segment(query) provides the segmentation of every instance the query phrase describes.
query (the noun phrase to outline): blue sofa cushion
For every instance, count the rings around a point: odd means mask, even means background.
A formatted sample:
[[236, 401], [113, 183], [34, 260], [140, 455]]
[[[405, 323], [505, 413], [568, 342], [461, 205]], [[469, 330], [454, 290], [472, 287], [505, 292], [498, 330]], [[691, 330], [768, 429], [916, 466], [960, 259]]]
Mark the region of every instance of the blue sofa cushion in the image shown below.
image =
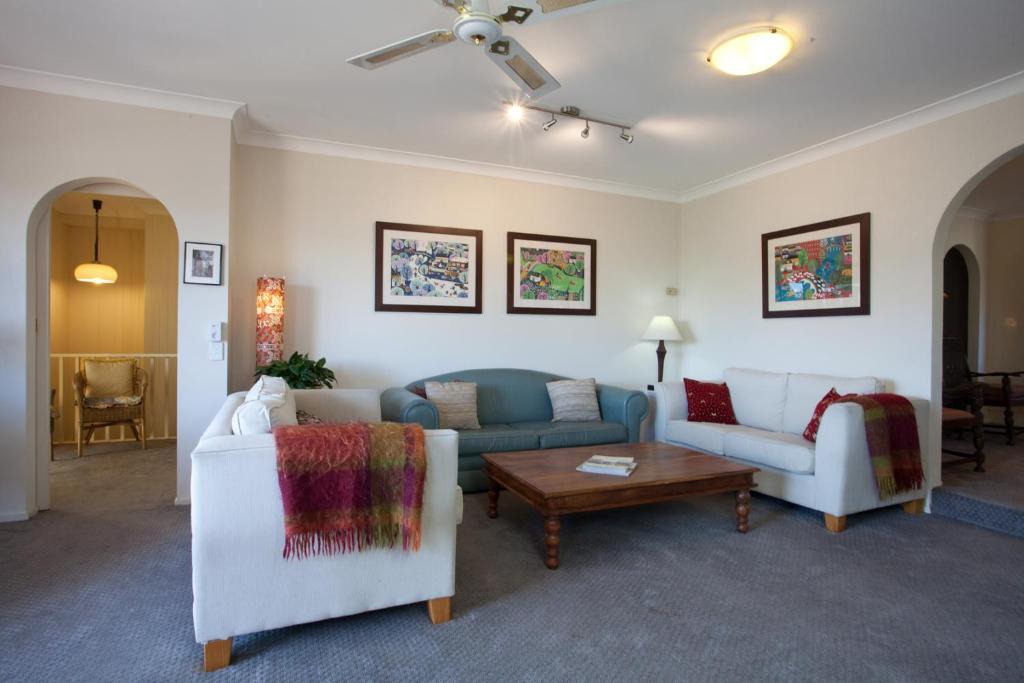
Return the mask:
[[628, 437], [628, 430], [625, 425], [613, 422], [604, 422], [585, 421], [581, 422], [530, 422], [514, 423], [508, 426], [526, 433], [536, 433], [539, 438], [539, 448], [544, 449], [594, 445], [624, 442]]
[[519, 422], [552, 420], [552, 410], [546, 383], [567, 378], [547, 373], [529, 370], [507, 369], [478, 369], [448, 373], [416, 381], [405, 387], [410, 391], [423, 386], [425, 381], [457, 381], [477, 383], [478, 418], [481, 424], [515, 423]]
[[534, 450], [540, 448], [537, 431], [514, 429], [510, 425], [502, 423], [495, 424], [485, 424], [478, 430], [459, 430], [458, 452], [460, 456], [464, 454], [477, 454], [489, 452], [499, 452], [523, 450]]

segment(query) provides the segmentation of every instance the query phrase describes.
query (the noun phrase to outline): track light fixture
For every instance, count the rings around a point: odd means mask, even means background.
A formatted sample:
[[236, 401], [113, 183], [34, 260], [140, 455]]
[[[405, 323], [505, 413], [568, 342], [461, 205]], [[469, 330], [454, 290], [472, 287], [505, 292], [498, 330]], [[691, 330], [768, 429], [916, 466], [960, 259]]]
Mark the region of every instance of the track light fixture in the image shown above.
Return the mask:
[[507, 101], [505, 105], [509, 110], [509, 114], [512, 114], [512, 109], [516, 109], [520, 117], [528, 111], [542, 112], [552, 117], [541, 125], [543, 131], [548, 132], [558, 123], [558, 116], [575, 119], [585, 122], [585, 126], [580, 134], [582, 139], [588, 139], [590, 135], [591, 124], [602, 125], [620, 129], [620, 139], [628, 144], [633, 144], [634, 138], [630, 126], [620, 123], [598, 119], [583, 115], [579, 108], [571, 105], [564, 106], [557, 110], [527, 104], [523, 104]]

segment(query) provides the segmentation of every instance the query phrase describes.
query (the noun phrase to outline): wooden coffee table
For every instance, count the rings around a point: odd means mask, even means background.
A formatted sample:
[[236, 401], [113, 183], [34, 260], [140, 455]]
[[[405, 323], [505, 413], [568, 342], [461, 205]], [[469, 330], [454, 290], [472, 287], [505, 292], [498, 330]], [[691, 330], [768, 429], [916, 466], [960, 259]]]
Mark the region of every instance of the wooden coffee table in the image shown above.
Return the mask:
[[[737, 531], [747, 533], [750, 507], [750, 490], [755, 487], [753, 476], [759, 469], [722, 458], [663, 443], [637, 443], [483, 454], [484, 470], [490, 479], [488, 517], [497, 518], [499, 489], [503, 487], [515, 493], [544, 516], [546, 552], [545, 564], [550, 570], [559, 567], [560, 516], [564, 514], [649, 504], [681, 497], [736, 492]], [[638, 465], [630, 477], [584, 473], [576, 471], [577, 466], [595, 454], [634, 457]]]

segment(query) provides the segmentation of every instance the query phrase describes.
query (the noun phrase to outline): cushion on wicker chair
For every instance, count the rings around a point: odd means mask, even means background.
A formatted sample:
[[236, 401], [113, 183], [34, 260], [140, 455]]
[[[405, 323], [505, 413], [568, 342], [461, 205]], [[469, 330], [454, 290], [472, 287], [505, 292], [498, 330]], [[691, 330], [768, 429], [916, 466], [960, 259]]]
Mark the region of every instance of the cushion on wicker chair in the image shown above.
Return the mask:
[[85, 387], [84, 392], [86, 397], [114, 397], [129, 396], [134, 393], [134, 370], [135, 362], [131, 359], [93, 359], [83, 360], [83, 375], [85, 379]]
[[141, 404], [143, 396], [95, 396], [93, 397], [86, 397], [83, 402], [84, 407], [95, 409], [106, 409], [120, 407], [136, 406]]

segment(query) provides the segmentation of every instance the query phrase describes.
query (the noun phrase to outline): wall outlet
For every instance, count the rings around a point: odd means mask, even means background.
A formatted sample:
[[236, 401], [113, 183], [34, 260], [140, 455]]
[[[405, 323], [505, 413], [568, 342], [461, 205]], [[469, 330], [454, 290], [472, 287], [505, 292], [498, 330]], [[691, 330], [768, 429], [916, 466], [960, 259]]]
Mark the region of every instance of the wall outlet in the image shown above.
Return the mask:
[[666, 295], [671, 296], [677, 296], [679, 293], [679, 289], [675, 287], [667, 287], [666, 290]]
[[225, 346], [223, 342], [209, 342], [209, 360], [214, 361], [223, 361], [225, 358]]

